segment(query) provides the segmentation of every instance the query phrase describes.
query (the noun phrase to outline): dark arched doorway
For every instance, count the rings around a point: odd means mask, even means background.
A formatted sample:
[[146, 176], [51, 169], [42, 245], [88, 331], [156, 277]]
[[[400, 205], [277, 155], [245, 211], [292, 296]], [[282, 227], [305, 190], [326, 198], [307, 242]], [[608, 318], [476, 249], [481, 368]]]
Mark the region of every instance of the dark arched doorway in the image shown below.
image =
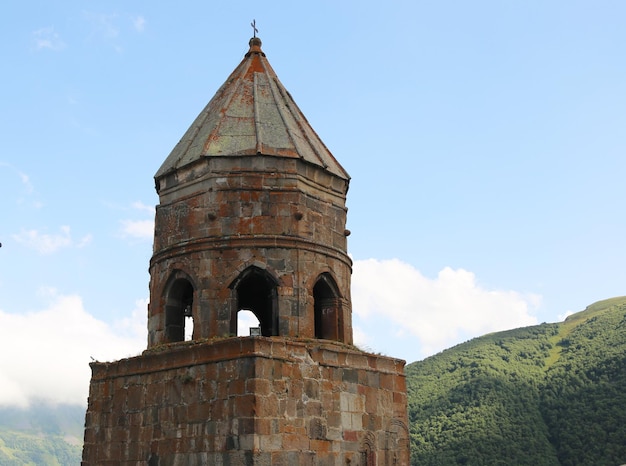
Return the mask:
[[252, 266], [243, 271], [231, 286], [236, 295], [236, 308], [231, 320], [231, 333], [237, 336], [237, 313], [242, 310], [251, 311], [258, 319], [262, 336], [271, 336], [278, 335], [278, 324], [277, 281], [266, 271], [257, 267]]
[[315, 338], [340, 341], [343, 328], [340, 297], [337, 286], [335, 282], [330, 274], [325, 273], [320, 275], [313, 288], [314, 306], [315, 334]]
[[[192, 284], [186, 278], [176, 278], [167, 289], [165, 312], [165, 324], [166, 338], [168, 342], [173, 342], [184, 341], [192, 338], [193, 322], [193, 298], [194, 290]], [[188, 331], [185, 331], [186, 326]]]

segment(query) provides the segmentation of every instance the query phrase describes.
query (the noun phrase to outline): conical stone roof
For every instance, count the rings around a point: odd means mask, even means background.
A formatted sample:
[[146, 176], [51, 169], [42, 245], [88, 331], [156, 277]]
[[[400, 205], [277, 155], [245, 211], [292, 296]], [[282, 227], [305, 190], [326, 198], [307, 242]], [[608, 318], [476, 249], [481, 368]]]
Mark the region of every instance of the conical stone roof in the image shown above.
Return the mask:
[[349, 176], [318, 136], [274, 72], [261, 48], [261, 40], [255, 37], [250, 40], [248, 53], [196, 119], [156, 173], [155, 178], [159, 178], [204, 157], [250, 156], [262, 155], [292, 158], [298, 158], [322, 168], [347, 181]]

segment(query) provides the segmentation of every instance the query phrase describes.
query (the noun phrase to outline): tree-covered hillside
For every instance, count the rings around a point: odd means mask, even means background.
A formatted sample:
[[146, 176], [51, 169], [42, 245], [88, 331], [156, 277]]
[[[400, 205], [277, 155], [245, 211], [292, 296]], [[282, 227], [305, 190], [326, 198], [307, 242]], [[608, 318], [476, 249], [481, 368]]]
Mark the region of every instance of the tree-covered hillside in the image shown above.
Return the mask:
[[69, 405], [50, 406], [45, 404], [36, 404], [28, 408], [8, 407], [0, 407], [0, 466], [23, 466], [28, 465], [65, 466], [81, 464], [82, 441], [85, 411], [85, 406]]
[[434, 356], [406, 366], [413, 465], [561, 465], [618, 465], [626, 463], [626, 318], [626, 296], [599, 302], [572, 316], [562, 323], [546, 324], [487, 335], [454, 347]]

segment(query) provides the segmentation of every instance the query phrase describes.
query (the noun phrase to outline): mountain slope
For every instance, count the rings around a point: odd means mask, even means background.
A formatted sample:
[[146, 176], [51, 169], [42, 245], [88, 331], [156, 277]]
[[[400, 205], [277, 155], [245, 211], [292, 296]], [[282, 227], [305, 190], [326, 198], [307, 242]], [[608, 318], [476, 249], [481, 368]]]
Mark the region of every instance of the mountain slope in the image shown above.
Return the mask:
[[85, 411], [85, 407], [77, 405], [62, 405], [52, 406], [45, 404], [35, 404], [27, 408], [9, 407], [0, 407], [0, 466], [17, 466], [30, 465], [63, 466], [80, 464], [82, 451], [82, 440]]
[[619, 464], [626, 463], [626, 432], [623, 422], [626, 416], [626, 297], [599, 302], [570, 317], [563, 323], [545, 324], [486, 335], [454, 347], [425, 360], [408, 365], [406, 369], [413, 464], [426, 465], [466, 464], [477, 465], [544, 465]]

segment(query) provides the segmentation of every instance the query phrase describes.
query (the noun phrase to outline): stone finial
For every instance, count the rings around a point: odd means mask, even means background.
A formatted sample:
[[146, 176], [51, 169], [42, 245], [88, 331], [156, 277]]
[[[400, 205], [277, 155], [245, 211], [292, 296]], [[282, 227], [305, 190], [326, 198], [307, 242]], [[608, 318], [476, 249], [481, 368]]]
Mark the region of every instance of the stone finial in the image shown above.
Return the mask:
[[256, 37], [251, 38], [249, 42], [250, 49], [246, 55], [247, 56], [252, 53], [260, 53], [264, 55], [261, 49], [262, 42], [261, 42], [260, 38]]

